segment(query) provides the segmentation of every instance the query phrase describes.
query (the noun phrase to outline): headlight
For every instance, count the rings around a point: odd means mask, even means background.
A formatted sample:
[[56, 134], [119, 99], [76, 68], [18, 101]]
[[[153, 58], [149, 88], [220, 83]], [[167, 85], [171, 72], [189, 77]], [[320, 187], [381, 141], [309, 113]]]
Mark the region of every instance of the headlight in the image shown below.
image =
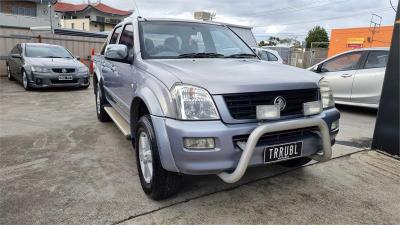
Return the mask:
[[187, 120], [215, 120], [220, 118], [214, 103], [209, 93], [205, 90], [201, 88], [189, 85], [178, 84], [173, 87], [171, 92], [172, 97], [176, 104], [178, 116], [178, 119]]
[[78, 69], [78, 73], [88, 73], [88, 69], [85, 65], [85, 67], [79, 67]]
[[324, 78], [319, 81], [319, 85], [321, 98], [322, 104], [324, 109], [333, 107], [335, 106], [333, 94], [328, 82], [325, 78]]
[[38, 66], [31, 66], [31, 71], [34, 72], [42, 73], [46, 73], [50, 72], [50, 69], [44, 67]]

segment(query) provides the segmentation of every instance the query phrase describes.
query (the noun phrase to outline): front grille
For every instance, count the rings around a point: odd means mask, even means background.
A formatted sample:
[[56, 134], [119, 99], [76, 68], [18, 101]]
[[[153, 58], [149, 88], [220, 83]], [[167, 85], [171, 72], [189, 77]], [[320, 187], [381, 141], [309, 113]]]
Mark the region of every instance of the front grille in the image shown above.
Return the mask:
[[51, 79], [52, 84], [65, 84], [78, 83], [79, 80], [77, 79], [67, 80], [63, 80]]
[[286, 105], [285, 109], [281, 112], [281, 116], [285, 116], [302, 115], [303, 103], [318, 100], [319, 96], [318, 89], [299, 89], [301, 90], [278, 91], [265, 92], [247, 93], [224, 95], [224, 99], [232, 118], [240, 120], [241, 119], [256, 119], [256, 105], [273, 105], [275, 98], [279, 96], [283, 97], [286, 101]]
[[[310, 127], [308, 128], [304, 128], [287, 131], [284, 131], [269, 133], [262, 135], [257, 143], [257, 145], [261, 146], [266, 145], [270, 145], [279, 144], [285, 142], [299, 141], [305, 139], [303, 138], [307, 135], [313, 134], [311, 133], [318, 131], [318, 127]], [[236, 143], [237, 141], [246, 142], [249, 136], [250, 135], [239, 135], [233, 137], [233, 142]]]
[[[73, 68], [53, 68], [52, 71], [56, 73], [74, 73], [75, 71], [75, 69]], [[62, 71], [65, 70], [64, 72]]]

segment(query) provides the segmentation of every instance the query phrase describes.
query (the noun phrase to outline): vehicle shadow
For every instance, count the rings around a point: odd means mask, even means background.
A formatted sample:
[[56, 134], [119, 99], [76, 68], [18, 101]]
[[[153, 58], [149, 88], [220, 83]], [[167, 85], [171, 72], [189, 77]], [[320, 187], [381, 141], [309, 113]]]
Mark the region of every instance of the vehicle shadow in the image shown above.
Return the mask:
[[334, 106], [341, 112], [353, 113], [357, 114], [370, 115], [376, 116], [378, 111], [377, 109], [361, 107], [357, 106], [338, 105], [337, 105]]

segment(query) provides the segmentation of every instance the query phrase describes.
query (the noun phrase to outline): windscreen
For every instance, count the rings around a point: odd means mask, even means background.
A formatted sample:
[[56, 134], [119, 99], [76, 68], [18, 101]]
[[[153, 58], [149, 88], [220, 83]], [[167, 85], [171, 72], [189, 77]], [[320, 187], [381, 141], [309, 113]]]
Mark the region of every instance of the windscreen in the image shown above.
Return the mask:
[[26, 55], [27, 57], [40, 58], [73, 58], [73, 56], [64, 48], [60, 46], [48, 46], [30, 45], [26, 45]]
[[241, 58], [256, 57], [250, 48], [234, 33], [228, 27], [217, 25], [185, 22], [144, 21], [140, 25], [140, 32], [142, 56], [145, 59], [170, 58], [206, 58], [239, 57]]

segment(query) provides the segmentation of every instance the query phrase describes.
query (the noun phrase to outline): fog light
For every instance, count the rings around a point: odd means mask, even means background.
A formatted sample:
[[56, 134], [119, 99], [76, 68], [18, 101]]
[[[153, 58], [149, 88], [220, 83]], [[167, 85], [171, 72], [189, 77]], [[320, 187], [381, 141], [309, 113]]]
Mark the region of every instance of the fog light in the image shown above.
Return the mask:
[[41, 78], [37, 78], [36, 80], [36, 84], [39, 85], [43, 84], [42, 83], [42, 79]]
[[186, 149], [197, 150], [214, 149], [215, 147], [215, 139], [213, 138], [201, 138], [194, 137], [190, 138], [184, 138], [184, 146]]
[[319, 101], [312, 101], [314, 102], [309, 102], [303, 103], [303, 113], [306, 117], [307, 116], [318, 114], [322, 112], [322, 103]]
[[257, 120], [276, 119], [280, 118], [280, 106], [278, 105], [260, 105], [256, 106], [256, 116]]
[[335, 121], [331, 124], [331, 131], [337, 130], [339, 127], [339, 120]]

